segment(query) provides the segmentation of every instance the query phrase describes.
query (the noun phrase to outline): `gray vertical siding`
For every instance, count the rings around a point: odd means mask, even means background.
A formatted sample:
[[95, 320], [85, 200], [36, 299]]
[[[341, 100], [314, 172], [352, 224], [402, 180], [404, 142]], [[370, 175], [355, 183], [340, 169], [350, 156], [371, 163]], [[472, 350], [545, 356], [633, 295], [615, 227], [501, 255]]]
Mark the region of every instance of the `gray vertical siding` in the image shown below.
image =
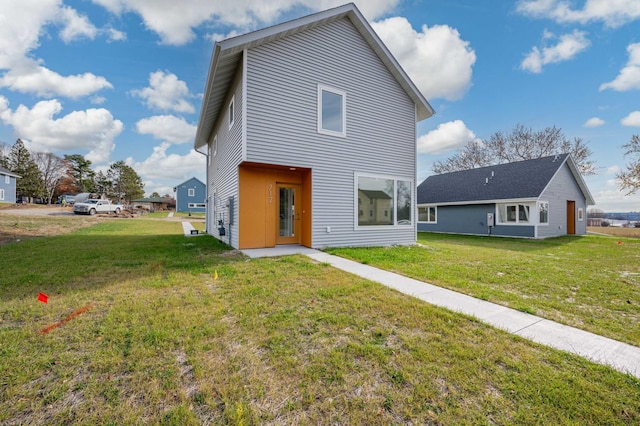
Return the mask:
[[[214, 134], [209, 142], [210, 147], [213, 143], [213, 139], [217, 133], [218, 140], [217, 155], [213, 157], [207, 171], [207, 196], [210, 200], [210, 206], [213, 222], [209, 224], [208, 233], [237, 248], [238, 246], [238, 166], [243, 158], [242, 130], [243, 126], [243, 118], [242, 111], [244, 99], [242, 88], [242, 66], [239, 66], [236, 77], [224, 107], [224, 112], [216, 126]], [[228, 106], [233, 94], [235, 95], [234, 116], [234, 126], [229, 130], [228, 121]], [[229, 226], [228, 201], [229, 196], [234, 196], [235, 203], [234, 209], [233, 225]], [[226, 230], [226, 236], [220, 236], [218, 232], [218, 219], [224, 214], [224, 226]]]
[[418, 223], [418, 230], [426, 232], [458, 233], [460, 234], [483, 235], [507, 236], [520, 237], [534, 237], [534, 226], [512, 225], [498, 225], [493, 227], [490, 234], [487, 225], [487, 213], [496, 213], [495, 204], [480, 204], [478, 205], [442, 206], [438, 206], [437, 211], [437, 223]]
[[[539, 226], [538, 231], [538, 237], [542, 238], [567, 234], [567, 200], [573, 200], [576, 204], [576, 235], [583, 235], [587, 233], [586, 224], [586, 200], [566, 162], [558, 171], [545, 190], [540, 197], [540, 201], [549, 201], [549, 226]], [[582, 207], [584, 215], [583, 221], [577, 221], [577, 209]]]
[[[380, 229], [355, 229], [354, 172], [379, 174], [412, 180], [415, 187], [416, 144], [415, 137], [415, 105], [348, 20], [344, 19], [248, 50], [246, 115], [247, 161], [311, 168], [313, 193], [312, 206], [312, 247], [400, 244], [415, 243], [415, 226], [408, 226]], [[321, 84], [346, 92], [346, 138], [317, 134], [317, 84]]]

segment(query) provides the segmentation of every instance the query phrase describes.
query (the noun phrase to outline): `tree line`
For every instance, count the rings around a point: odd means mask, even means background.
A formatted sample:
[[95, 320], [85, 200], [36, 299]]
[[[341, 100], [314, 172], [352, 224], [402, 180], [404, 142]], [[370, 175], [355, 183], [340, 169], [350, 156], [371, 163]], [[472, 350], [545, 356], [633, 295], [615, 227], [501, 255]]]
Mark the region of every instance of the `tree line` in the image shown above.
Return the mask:
[[87, 193], [96, 193], [113, 200], [128, 204], [134, 199], [144, 196], [144, 185], [139, 175], [123, 161], [113, 162], [105, 174], [101, 171], [95, 172], [92, 168], [92, 163], [79, 154], [66, 155], [62, 157], [46, 152], [29, 151], [22, 140], [18, 139], [14, 145], [0, 144], [0, 166], [20, 176], [16, 183], [16, 197], [44, 200], [48, 205], [56, 201], [58, 197], [66, 194]]

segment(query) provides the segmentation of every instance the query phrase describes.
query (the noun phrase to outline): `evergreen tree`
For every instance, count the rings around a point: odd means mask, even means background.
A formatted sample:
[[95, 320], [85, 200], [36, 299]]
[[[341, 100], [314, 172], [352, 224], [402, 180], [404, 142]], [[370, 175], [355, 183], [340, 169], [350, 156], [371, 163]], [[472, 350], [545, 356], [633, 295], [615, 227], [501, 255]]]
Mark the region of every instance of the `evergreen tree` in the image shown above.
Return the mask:
[[107, 177], [102, 171], [98, 171], [94, 177], [94, 191], [100, 194], [112, 195], [112, 191], [111, 185], [112, 186], [110, 181]]
[[111, 183], [111, 188], [113, 192], [113, 198], [117, 198], [117, 200], [129, 204], [131, 200], [142, 197], [144, 194], [144, 185], [139, 175], [130, 166], [126, 165], [124, 161], [119, 161], [112, 164], [107, 172], [107, 177]]
[[45, 192], [42, 182], [41, 174], [39, 168], [32, 158], [30, 153], [21, 139], [18, 139], [9, 152], [8, 165], [8, 169], [21, 177], [17, 179], [16, 186], [16, 195], [28, 197], [42, 197]]
[[77, 192], [83, 193], [84, 192], [94, 192], [95, 189], [94, 184], [94, 179], [95, 173], [91, 168], [91, 161], [86, 159], [81, 154], [74, 154], [70, 155], [64, 155], [64, 158], [70, 163], [71, 173], [74, 178]]

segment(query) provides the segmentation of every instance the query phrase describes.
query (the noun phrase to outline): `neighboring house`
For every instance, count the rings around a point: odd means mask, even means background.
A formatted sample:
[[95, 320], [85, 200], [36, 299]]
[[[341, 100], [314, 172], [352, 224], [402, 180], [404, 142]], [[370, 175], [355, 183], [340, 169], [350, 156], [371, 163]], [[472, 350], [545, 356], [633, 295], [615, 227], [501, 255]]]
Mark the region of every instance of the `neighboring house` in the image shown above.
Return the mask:
[[204, 213], [206, 210], [206, 185], [195, 177], [194, 177], [178, 185], [173, 189], [176, 194], [176, 212], [197, 212]]
[[560, 155], [431, 176], [419, 185], [417, 190], [419, 231], [538, 238], [543, 238], [571, 234], [587, 234], [586, 208], [595, 202], [571, 156], [565, 153]]
[[19, 176], [12, 172], [7, 169], [0, 167], [0, 203], [16, 203], [16, 181]]
[[134, 208], [147, 210], [150, 212], [161, 211], [168, 210], [170, 201], [169, 199], [162, 197], [152, 197], [148, 198], [144, 198], [132, 200], [132, 204]]
[[237, 248], [261, 248], [284, 244], [298, 244], [309, 247], [389, 245], [414, 243], [416, 239], [415, 196], [416, 174], [416, 123], [431, 116], [434, 111], [381, 41], [355, 5], [343, 6], [215, 43], [194, 148], [207, 153], [207, 232]]

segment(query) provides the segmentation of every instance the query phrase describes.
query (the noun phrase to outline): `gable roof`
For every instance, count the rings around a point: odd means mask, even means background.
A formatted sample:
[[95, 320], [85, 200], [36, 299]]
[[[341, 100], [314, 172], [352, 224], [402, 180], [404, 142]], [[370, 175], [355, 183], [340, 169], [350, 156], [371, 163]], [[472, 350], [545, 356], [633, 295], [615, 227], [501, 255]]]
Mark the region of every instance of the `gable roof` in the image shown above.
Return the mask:
[[202, 181], [195, 177], [191, 177], [191, 178], [179, 184], [174, 187], [174, 191], [179, 187], [193, 180], [195, 180], [201, 184], [201, 185], [206, 186]]
[[227, 89], [230, 85], [234, 77], [236, 68], [242, 59], [243, 51], [276, 40], [331, 22], [345, 18], [349, 19], [354, 26], [416, 105], [416, 118], [418, 122], [433, 115], [435, 111], [410, 79], [358, 9], [352, 2], [341, 6], [239, 36], [216, 42], [214, 46], [194, 145], [195, 149], [206, 145], [220, 114], [227, 95]]
[[528, 160], [430, 176], [418, 186], [417, 191], [418, 204], [458, 204], [488, 202], [493, 202], [500, 200], [536, 199], [542, 194], [552, 179], [564, 164], [568, 166], [577, 183], [585, 197], [588, 205], [596, 204], [572, 158], [569, 154], [557, 155]]
[[5, 175], [11, 176], [12, 177], [19, 178], [22, 177], [18, 175], [5, 168], [1, 166], [0, 167], [0, 174]]

